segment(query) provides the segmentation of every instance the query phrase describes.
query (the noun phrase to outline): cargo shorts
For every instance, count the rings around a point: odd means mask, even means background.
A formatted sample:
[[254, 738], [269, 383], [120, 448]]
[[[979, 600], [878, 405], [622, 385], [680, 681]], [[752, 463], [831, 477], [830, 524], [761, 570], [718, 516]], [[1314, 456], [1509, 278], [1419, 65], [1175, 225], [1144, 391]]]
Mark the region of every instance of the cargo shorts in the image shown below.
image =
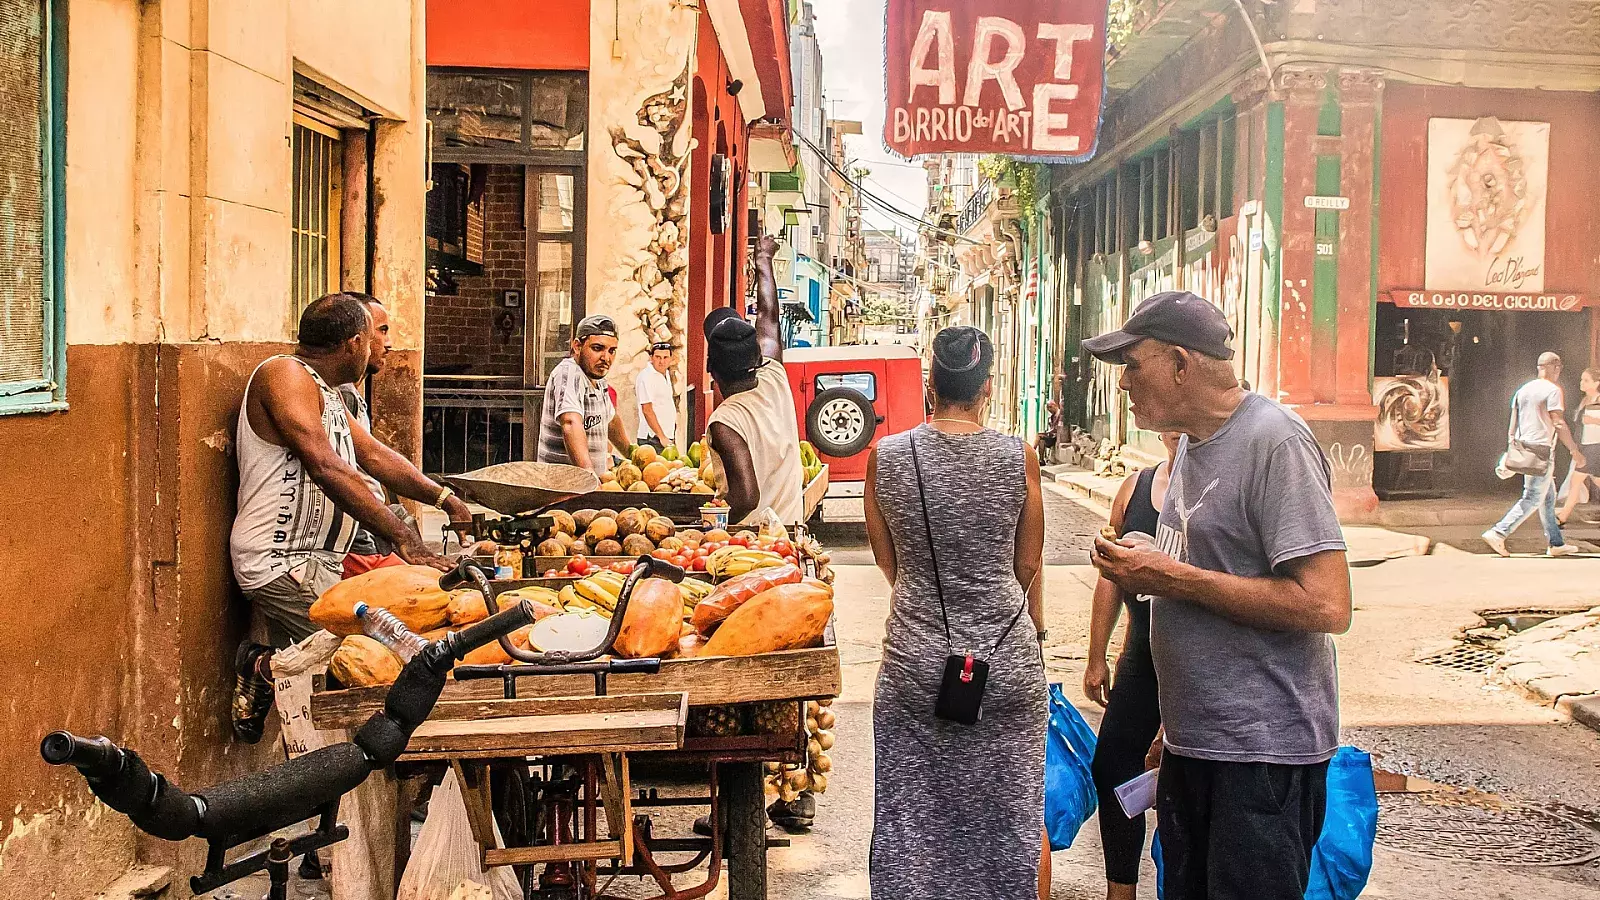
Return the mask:
[[285, 648], [303, 640], [321, 629], [309, 620], [309, 608], [322, 594], [341, 580], [341, 570], [332, 567], [340, 563], [311, 558], [293, 572], [281, 576], [257, 589], [245, 591], [245, 596], [264, 617], [268, 627], [268, 644], [277, 649]]

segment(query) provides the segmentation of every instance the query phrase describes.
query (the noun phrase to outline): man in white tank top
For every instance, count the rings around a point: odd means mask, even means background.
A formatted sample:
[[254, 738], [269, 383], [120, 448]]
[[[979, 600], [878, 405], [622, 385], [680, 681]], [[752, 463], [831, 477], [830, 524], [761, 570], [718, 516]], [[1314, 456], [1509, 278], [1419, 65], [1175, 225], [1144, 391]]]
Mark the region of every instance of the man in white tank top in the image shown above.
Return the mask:
[[[427, 550], [420, 537], [378, 499], [362, 475], [363, 471], [403, 496], [442, 506], [453, 497], [421, 474], [405, 458], [378, 443], [360, 423], [353, 420], [334, 386], [364, 378], [373, 353], [374, 323], [365, 295], [333, 294], [313, 302], [302, 316], [296, 354], [269, 358], [251, 376], [240, 409], [236, 446], [240, 480], [236, 517], [230, 540], [233, 570], [242, 590], [267, 620], [272, 644], [281, 648], [316, 631], [307, 616], [312, 601], [339, 580], [343, 562], [361, 525], [392, 543], [403, 560], [446, 570], [450, 564]], [[271, 648], [246, 642], [237, 651], [233, 717], [236, 736], [248, 742], [258, 741], [271, 700], [269, 659]], [[452, 508], [452, 520], [463, 517], [465, 506]]]
[[711, 455], [719, 493], [730, 504], [729, 522], [745, 523], [770, 508], [786, 526], [798, 524], [804, 515], [804, 476], [792, 391], [784, 367], [777, 292], [771, 263], [778, 247], [772, 236], [762, 236], [755, 258], [757, 277], [757, 321], [753, 327], [730, 308], [714, 309], [705, 320], [707, 367], [717, 387], [718, 403], [707, 424]]

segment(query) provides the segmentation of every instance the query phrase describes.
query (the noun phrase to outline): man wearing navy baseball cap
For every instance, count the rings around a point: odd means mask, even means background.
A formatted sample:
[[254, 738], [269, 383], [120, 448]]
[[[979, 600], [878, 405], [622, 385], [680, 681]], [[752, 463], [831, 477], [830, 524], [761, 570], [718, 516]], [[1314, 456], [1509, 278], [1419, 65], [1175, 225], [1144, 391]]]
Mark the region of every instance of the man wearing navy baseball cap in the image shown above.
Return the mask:
[[1339, 740], [1338, 692], [1332, 635], [1347, 631], [1353, 615], [1346, 549], [1331, 497], [1330, 468], [1309, 428], [1295, 412], [1270, 399], [1242, 389], [1232, 365], [1231, 329], [1220, 309], [1190, 292], [1167, 292], [1146, 299], [1121, 329], [1083, 342], [1091, 355], [1123, 369], [1120, 380], [1140, 429], [1183, 432], [1156, 536], [1158, 547], [1097, 539], [1092, 559], [1103, 576], [1130, 594], [1148, 597], [1152, 605], [1150, 644], [1158, 677], [1163, 729], [1157, 812], [1165, 869], [1165, 895], [1172, 900], [1227, 900], [1304, 895], [1326, 805], [1326, 772]]

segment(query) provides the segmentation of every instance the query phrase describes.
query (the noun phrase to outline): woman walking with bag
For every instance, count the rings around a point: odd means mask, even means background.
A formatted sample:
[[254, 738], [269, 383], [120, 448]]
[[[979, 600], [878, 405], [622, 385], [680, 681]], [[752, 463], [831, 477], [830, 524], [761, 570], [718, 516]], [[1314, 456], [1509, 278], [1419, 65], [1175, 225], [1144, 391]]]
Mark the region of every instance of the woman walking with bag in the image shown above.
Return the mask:
[[983, 427], [995, 350], [986, 335], [975, 328], [944, 329], [935, 339], [929, 387], [933, 405], [932, 422], [883, 440], [870, 457], [866, 488], [867, 526], [875, 559], [894, 589], [875, 701], [876, 793], [870, 867], [873, 900], [1033, 900], [1038, 894], [1044, 820], [1043, 780], [1048, 704], [1040, 644], [1042, 609], [1027, 598], [1042, 566], [1043, 514], [1037, 455], [1021, 441]]
[[[1156, 675], [1149, 643], [1150, 603], [1146, 597], [1130, 597], [1103, 577], [1095, 587], [1084, 689], [1087, 698], [1105, 708], [1091, 767], [1099, 800], [1098, 816], [1107, 881], [1107, 900], [1135, 900], [1146, 831], [1145, 815], [1130, 818], [1124, 815], [1114, 789], [1145, 772], [1145, 760], [1161, 724]], [[1168, 485], [1171, 462], [1182, 436], [1174, 431], [1161, 435], [1169, 459], [1127, 478], [1115, 499], [1109, 521], [1120, 539], [1136, 532], [1154, 538]], [[1112, 681], [1106, 659], [1111, 635], [1124, 604], [1129, 612], [1124, 642]]]
[[1582, 397], [1574, 414], [1572, 428], [1579, 442], [1586, 465], [1581, 467], [1574, 465], [1568, 480], [1566, 500], [1556, 517], [1563, 527], [1567, 524], [1578, 505], [1595, 500], [1595, 479], [1600, 470], [1600, 369], [1588, 368], [1582, 374], [1580, 380]]

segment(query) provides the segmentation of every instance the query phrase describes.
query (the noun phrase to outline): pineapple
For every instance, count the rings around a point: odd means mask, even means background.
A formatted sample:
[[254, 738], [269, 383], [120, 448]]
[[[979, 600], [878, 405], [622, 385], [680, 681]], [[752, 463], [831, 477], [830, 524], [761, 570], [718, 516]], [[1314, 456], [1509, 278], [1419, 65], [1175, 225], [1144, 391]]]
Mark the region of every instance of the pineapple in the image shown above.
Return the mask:
[[798, 731], [800, 726], [799, 704], [791, 701], [774, 701], [751, 705], [751, 727], [754, 733], [766, 735], [791, 735]]
[[733, 706], [691, 707], [688, 726], [692, 736], [699, 737], [729, 737], [738, 735], [741, 730], [739, 710]]

